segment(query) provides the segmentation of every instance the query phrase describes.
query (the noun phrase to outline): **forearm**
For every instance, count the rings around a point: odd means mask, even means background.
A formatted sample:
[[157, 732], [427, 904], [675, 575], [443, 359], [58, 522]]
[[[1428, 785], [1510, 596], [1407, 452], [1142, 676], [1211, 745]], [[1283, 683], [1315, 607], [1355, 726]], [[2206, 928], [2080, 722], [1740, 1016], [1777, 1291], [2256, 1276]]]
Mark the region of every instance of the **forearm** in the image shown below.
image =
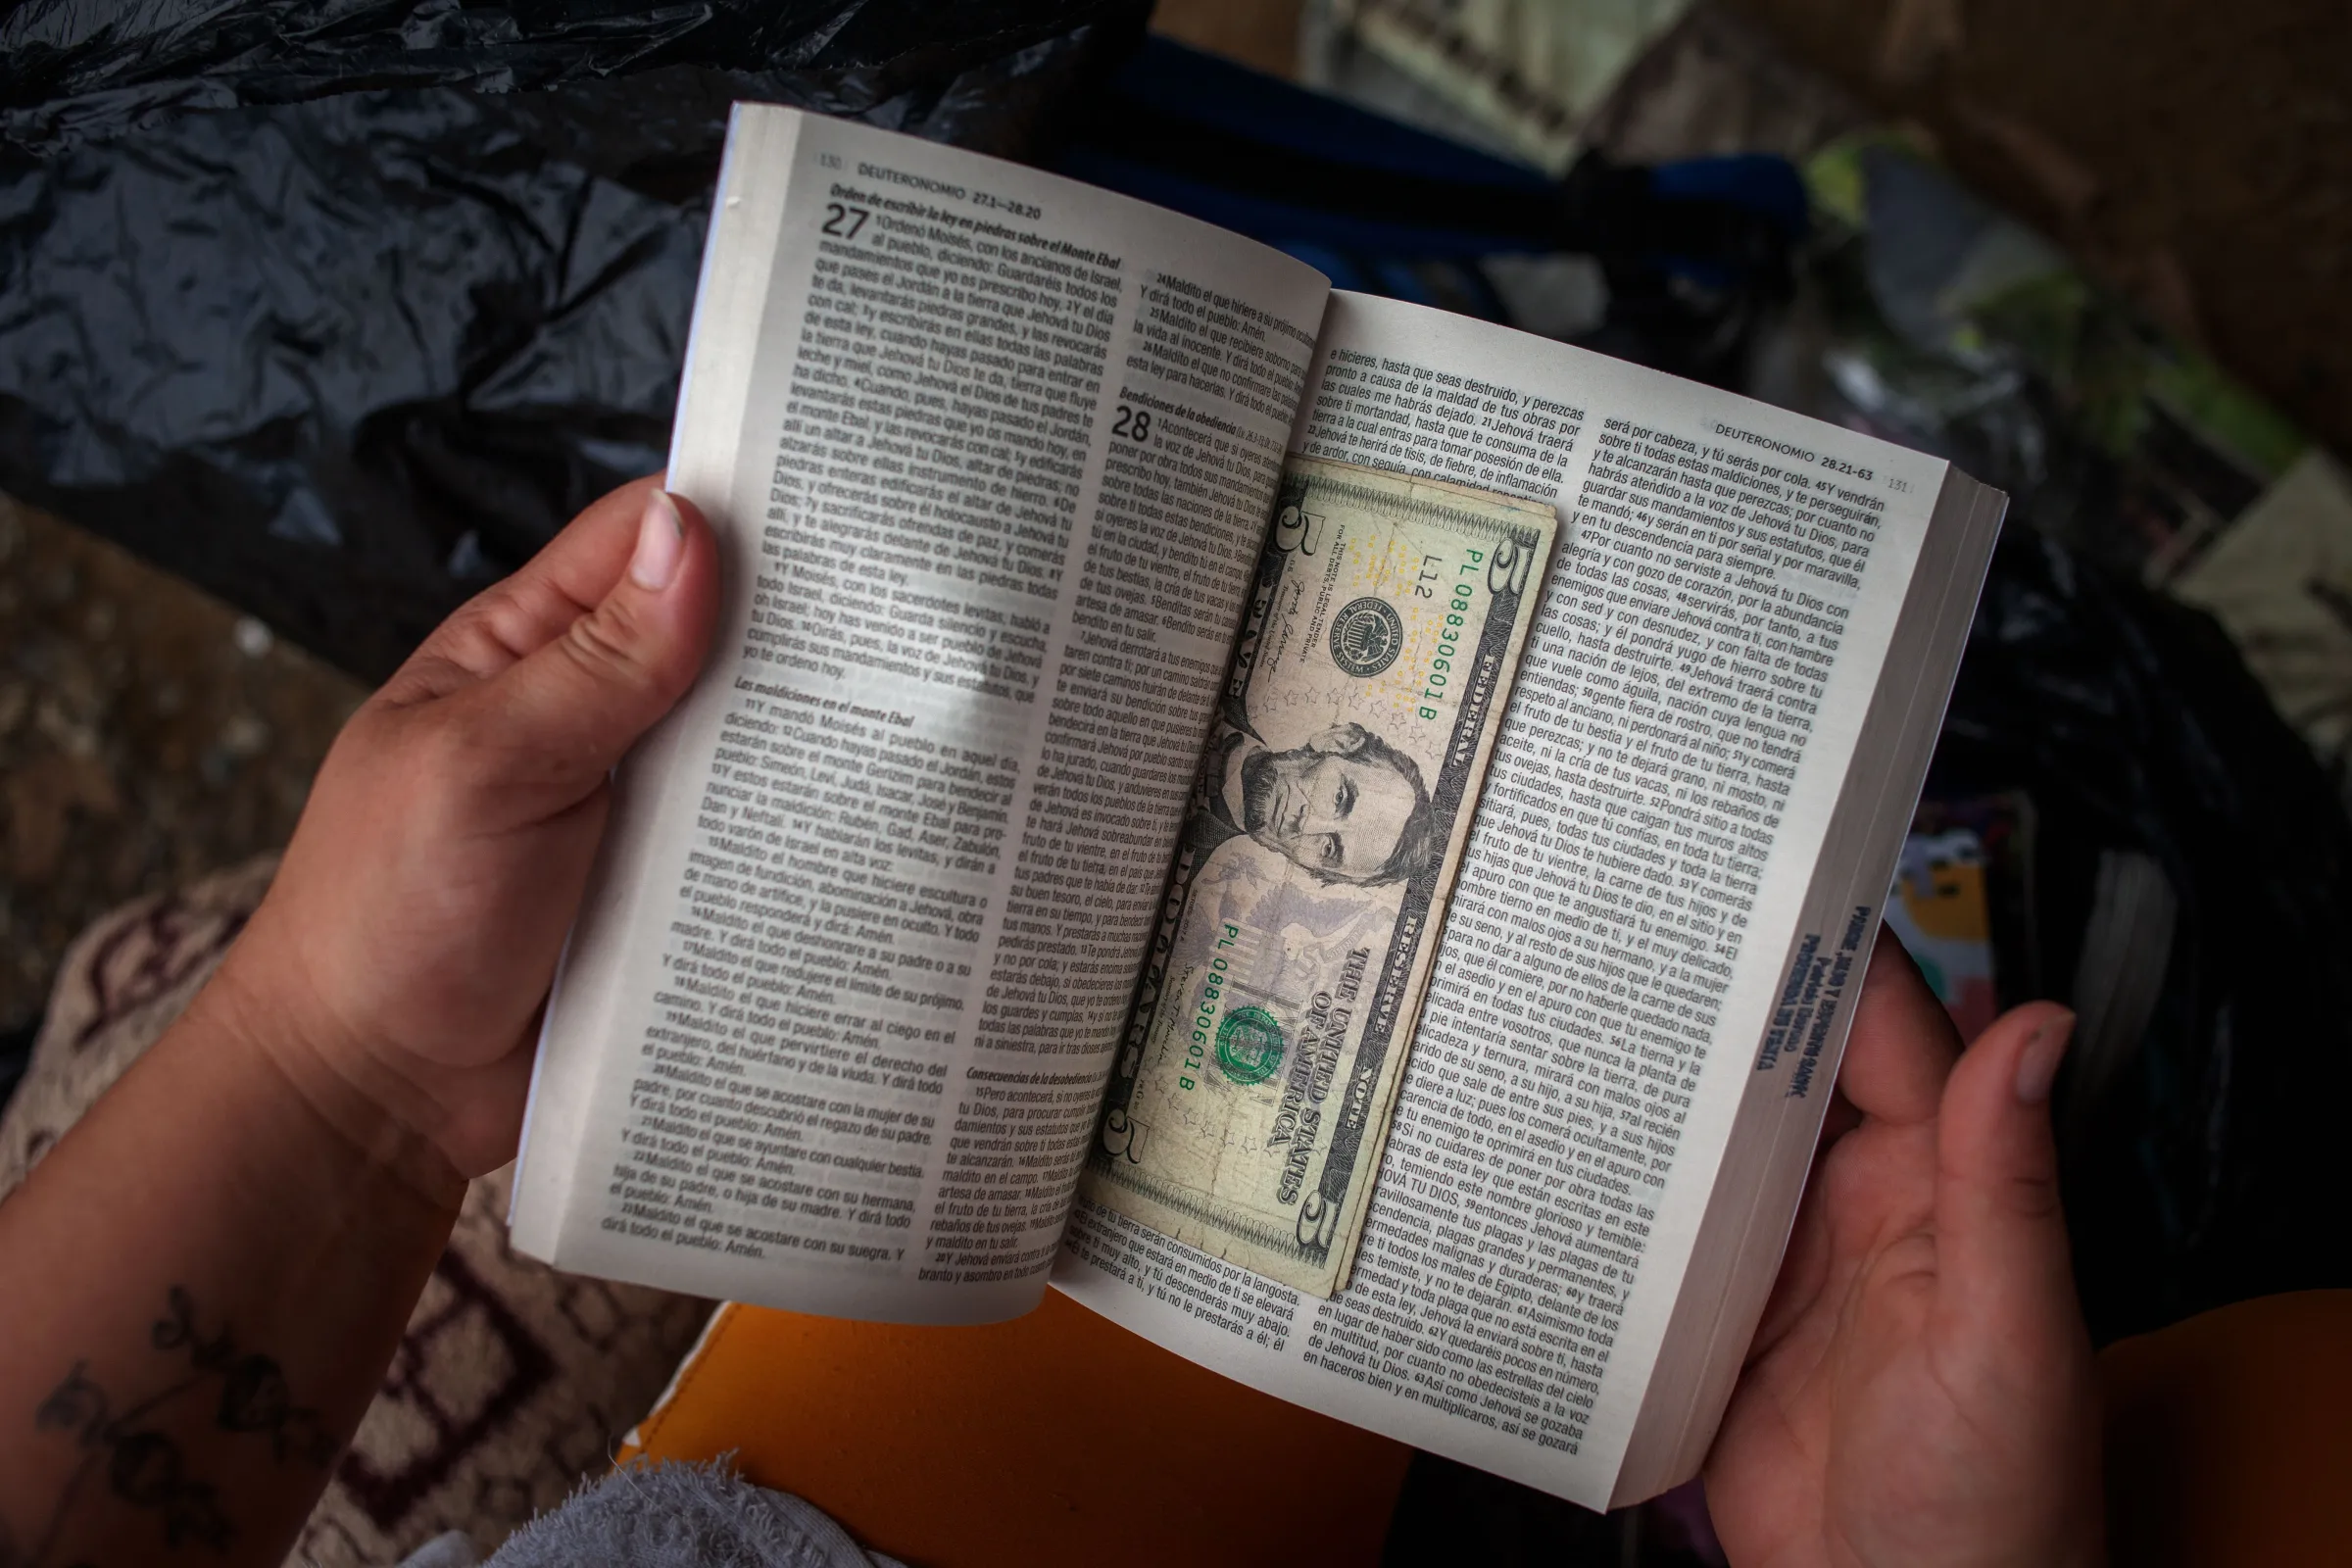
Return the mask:
[[286, 1039], [270, 1040], [261, 1002], [225, 973], [0, 1207], [0, 1562], [34, 1564], [168, 1560], [175, 1551], [213, 1562], [273, 1564], [281, 1559], [373, 1392], [447, 1235], [464, 1189], [455, 1172]]
[[611, 768], [696, 678], [720, 590], [715, 539], [693, 510], [640, 482], [594, 506], [527, 565], [455, 614], [347, 725], [321, 771], [268, 899], [197, 1004], [0, 1207], [0, 1568], [195, 1559], [275, 1567], [360, 1418], [447, 1238], [465, 1183], [513, 1157], [531, 1069], [533, 1027], [601, 835]]

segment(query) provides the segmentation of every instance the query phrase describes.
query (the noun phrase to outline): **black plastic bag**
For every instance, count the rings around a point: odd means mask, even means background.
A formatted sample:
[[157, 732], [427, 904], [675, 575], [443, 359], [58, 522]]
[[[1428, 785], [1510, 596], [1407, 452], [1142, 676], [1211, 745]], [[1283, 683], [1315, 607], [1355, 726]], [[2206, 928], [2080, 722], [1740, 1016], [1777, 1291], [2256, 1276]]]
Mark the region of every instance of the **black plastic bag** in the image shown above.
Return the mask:
[[1014, 0], [940, 9], [911, 0], [491, 6], [402, 0], [323, 6], [282, 0], [98, 6], [22, 5], [0, 23], [0, 488], [92, 528], [238, 604], [355, 674], [381, 677], [457, 603], [520, 563], [594, 495], [662, 465], [727, 108], [737, 98], [790, 103], [1012, 157], [1042, 148], [1057, 108], [1133, 47], [1149, 0]]
[[2084, 1310], [2100, 1344], [2261, 1294], [2352, 1284], [2352, 1225], [2346, 1225], [2341, 1122], [2352, 1085], [2352, 826], [2309, 747], [2284, 724], [2215, 621], [2079, 558], [2047, 537], [2013, 527], [1999, 549], [1971, 636], [1930, 781], [1931, 794], [2026, 788], [2035, 803], [2043, 973], [2061, 980], [2073, 971], [2100, 854], [2122, 849], [2153, 858], [2180, 904], [2173, 941], [2156, 1009], [2135, 1053], [2090, 1097], [2071, 1066], [2059, 1086], [2062, 1184]]

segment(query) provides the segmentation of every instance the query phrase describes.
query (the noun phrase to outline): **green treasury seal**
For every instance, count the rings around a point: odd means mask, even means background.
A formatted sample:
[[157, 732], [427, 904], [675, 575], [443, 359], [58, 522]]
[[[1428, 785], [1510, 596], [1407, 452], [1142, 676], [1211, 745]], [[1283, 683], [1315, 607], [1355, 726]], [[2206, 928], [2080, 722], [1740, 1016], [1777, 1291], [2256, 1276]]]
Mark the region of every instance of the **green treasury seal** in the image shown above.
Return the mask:
[[1329, 642], [1333, 660], [1343, 673], [1359, 678], [1371, 678], [1388, 669], [1396, 661], [1404, 641], [1402, 620], [1396, 608], [1378, 597], [1360, 597], [1345, 605], [1333, 619]]
[[1216, 1059], [1223, 1072], [1236, 1083], [1252, 1086], [1269, 1080], [1279, 1069], [1285, 1051], [1285, 1041], [1278, 1021], [1269, 1012], [1257, 1006], [1244, 1006], [1230, 1013], [1217, 1029]]

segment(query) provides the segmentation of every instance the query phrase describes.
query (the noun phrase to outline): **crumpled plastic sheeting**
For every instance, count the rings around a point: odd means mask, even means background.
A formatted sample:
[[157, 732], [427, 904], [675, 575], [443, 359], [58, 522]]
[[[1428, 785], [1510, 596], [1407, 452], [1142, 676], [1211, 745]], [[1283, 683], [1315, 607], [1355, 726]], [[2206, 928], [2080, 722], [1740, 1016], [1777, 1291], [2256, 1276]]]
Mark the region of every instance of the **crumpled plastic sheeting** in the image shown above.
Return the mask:
[[1142, 29], [1146, 0], [1013, 0], [939, 10], [906, 0], [811, 5], [461, 6], [441, 1], [151, 3], [137, 7], [27, 4], [0, 20], [0, 488], [107, 535], [236, 603], [355, 674], [380, 678], [452, 608], [521, 562], [591, 498], [662, 463], [727, 108], [738, 98], [790, 103], [1013, 157], [1038, 150], [1060, 104], [1118, 61]]
[[1930, 793], [2025, 786], [2035, 800], [2045, 974], [2071, 973], [2099, 851], [2134, 849], [2156, 859], [2181, 904], [2159, 1007], [2139, 1050], [2094, 1104], [2074, 1102], [2070, 1079], [2060, 1081], [2064, 1194], [2085, 1312], [2100, 1343], [2256, 1295], [2352, 1284], [2352, 1226], [2345, 1223], [2343, 1108], [2352, 1102], [2352, 826], [2311, 752], [2281, 720], [2214, 620], [2082, 561], [2047, 537], [2013, 528], [1998, 550], [1939, 743]]
[[[27, 0], [0, 17], [0, 137], [38, 152], [83, 137], [165, 123], [180, 112], [289, 103], [364, 89], [451, 87], [502, 94], [629, 76], [677, 66], [793, 74], [794, 102], [830, 113], [868, 115], [897, 99], [966, 100], [949, 111], [967, 131], [975, 109], [984, 120], [1017, 122], [1033, 95], [1015, 84], [1046, 63], [1026, 55], [1091, 22], [1139, 28], [1149, 6], [1026, 0], [962, 0], [951, 7], [924, 6], [917, 0], [541, 0], [503, 5], [447, 0]], [[938, 117], [916, 109], [911, 117], [927, 125]]]

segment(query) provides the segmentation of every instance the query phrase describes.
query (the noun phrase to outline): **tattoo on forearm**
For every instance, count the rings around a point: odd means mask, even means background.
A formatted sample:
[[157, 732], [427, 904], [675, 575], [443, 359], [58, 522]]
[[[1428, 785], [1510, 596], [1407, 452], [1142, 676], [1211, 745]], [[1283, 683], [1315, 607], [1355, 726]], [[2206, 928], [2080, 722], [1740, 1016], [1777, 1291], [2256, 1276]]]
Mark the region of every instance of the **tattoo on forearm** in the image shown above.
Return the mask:
[[191, 1364], [199, 1373], [218, 1374], [222, 1380], [214, 1421], [220, 1430], [238, 1434], [266, 1434], [279, 1462], [294, 1457], [322, 1468], [333, 1459], [337, 1445], [314, 1409], [293, 1404], [281, 1369], [270, 1356], [240, 1352], [226, 1327], [209, 1341], [198, 1334], [193, 1300], [185, 1290], [174, 1286], [168, 1294], [168, 1316], [154, 1324], [150, 1338], [159, 1350], [185, 1349]]
[[325, 1468], [339, 1446], [316, 1409], [294, 1403], [280, 1366], [270, 1356], [240, 1349], [226, 1325], [209, 1337], [199, 1331], [195, 1303], [184, 1288], [168, 1291], [166, 1314], [150, 1330], [152, 1348], [185, 1362], [176, 1376], [143, 1398], [122, 1405], [89, 1375], [87, 1360], [76, 1364], [32, 1413], [35, 1432], [65, 1434], [83, 1453], [39, 1538], [16, 1544], [0, 1524], [0, 1568], [48, 1568], [52, 1551], [77, 1501], [99, 1481], [114, 1502], [156, 1513], [168, 1547], [199, 1546], [223, 1552], [235, 1537], [213, 1485], [193, 1477], [180, 1442], [158, 1428], [157, 1414], [192, 1396], [210, 1401], [212, 1426], [231, 1436], [257, 1435], [268, 1439], [273, 1460]]
[[[212, 1485], [188, 1477], [180, 1446], [167, 1435], [141, 1426], [140, 1421], [193, 1387], [197, 1379], [186, 1380], [118, 1413], [106, 1393], [87, 1376], [86, 1362], [77, 1364], [34, 1413], [36, 1431], [68, 1431], [87, 1456], [71, 1481], [51, 1529], [51, 1536], [94, 1470], [103, 1472], [109, 1492], [119, 1501], [160, 1513], [167, 1546], [174, 1548], [193, 1544], [223, 1551], [234, 1537]], [[38, 1565], [47, 1553], [42, 1549], [28, 1560]]]

